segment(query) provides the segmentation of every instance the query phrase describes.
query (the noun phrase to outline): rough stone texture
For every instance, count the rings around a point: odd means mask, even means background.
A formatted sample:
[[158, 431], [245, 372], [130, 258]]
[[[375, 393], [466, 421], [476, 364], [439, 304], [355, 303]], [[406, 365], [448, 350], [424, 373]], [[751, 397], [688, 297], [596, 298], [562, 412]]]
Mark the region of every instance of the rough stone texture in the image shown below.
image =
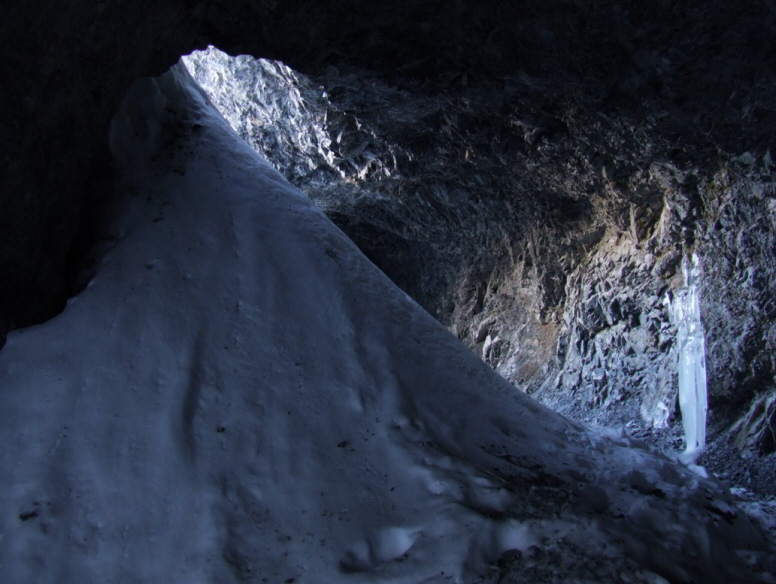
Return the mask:
[[[333, 105], [326, 90], [281, 62], [255, 58], [245, 55], [232, 57], [214, 47], [184, 57], [185, 64], [229, 123], [242, 138], [265, 156], [285, 176], [311, 195], [334, 184], [360, 182], [366, 179], [390, 178], [396, 167], [396, 153], [376, 136], [364, 129], [356, 116], [342, 111]], [[380, 96], [388, 105], [392, 98], [389, 88], [383, 87]], [[336, 91], [336, 83], [329, 83], [328, 87]]]
[[[774, 243], [774, 180], [767, 152], [775, 152], [776, 7], [773, 2], [691, 1], [482, 1], [476, 2], [239, 1], [169, 0], [147, 3], [40, 0], [6, 9], [0, 31], [4, 39], [0, 122], [0, 332], [52, 316], [78, 284], [74, 275], [90, 242], [90, 217], [111, 186], [104, 170], [107, 123], [132, 80], [160, 73], [184, 54], [212, 43], [227, 51], [277, 59], [310, 76], [299, 97], [321, 91], [317, 112], [326, 112], [326, 133], [321, 119], [295, 136], [310, 139], [316, 155], [289, 156], [286, 148], [305, 150], [303, 142], [267, 142], [264, 150], [292, 168], [291, 175], [390, 276], [515, 384], [574, 416], [594, 423], [630, 425], [635, 433], [666, 447], [678, 439], [671, 354], [673, 333], [661, 302], [666, 290], [676, 286], [680, 255], [697, 248], [706, 269], [701, 296], [709, 353], [712, 441], [707, 463], [756, 489], [774, 491]], [[301, 112], [276, 100], [278, 115]], [[667, 428], [658, 427], [668, 409]]]

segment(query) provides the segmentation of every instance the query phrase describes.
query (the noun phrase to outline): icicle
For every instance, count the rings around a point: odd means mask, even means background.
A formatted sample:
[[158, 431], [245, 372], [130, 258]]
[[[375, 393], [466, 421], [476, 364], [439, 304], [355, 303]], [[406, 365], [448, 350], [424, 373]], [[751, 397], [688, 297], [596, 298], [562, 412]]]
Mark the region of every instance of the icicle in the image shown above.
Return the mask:
[[691, 259], [685, 257], [682, 265], [684, 284], [670, 301], [669, 311], [672, 322], [677, 326], [677, 337], [676, 342], [679, 385], [679, 401], [683, 422], [686, 446], [684, 456], [690, 461], [696, 459], [705, 447], [707, 403], [707, 386], [705, 356], [705, 343], [699, 308], [698, 283], [701, 275], [699, 257], [694, 253]]

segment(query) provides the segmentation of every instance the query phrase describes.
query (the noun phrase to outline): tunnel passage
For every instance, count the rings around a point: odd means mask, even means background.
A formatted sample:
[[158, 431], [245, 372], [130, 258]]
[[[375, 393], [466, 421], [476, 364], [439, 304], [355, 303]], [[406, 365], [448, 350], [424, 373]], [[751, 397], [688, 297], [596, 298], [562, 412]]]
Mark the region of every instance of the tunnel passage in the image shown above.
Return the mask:
[[[654, 364], [670, 349], [662, 311], [653, 302], [675, 278], [682, 249], [697, 246], [712, 265], [706, 304], [712, 408], [721, 413], [715, 434], [730, 446], [734, 427], [756, 466], [766, 456], [771, 415], [760, 412], [773, 389], [773, 279], [762, 267], [773, 265], [770, 149], [773, 145], [774, 20], [767, 3], [691, 2], [645, 7], [635, 2], [540, 2], [381, 3], [233, 2], [228, 10], [215, 2], [169, 1], [151, 7], [78, 2], [66, 13], [46, 0], [10, 10], [2, 24], [6, 72], [0, 120], [0, 327], [14, 328], [47, 319], [65, 304], [71, 252], [79, 256], [87, 217], [111, 191], [101, 183], [108, 122], [133, 80], [163, 72], [183, 55], [212, 43], [231, 53], [279, 59], [324, 87], [332, 101], [397, 150], [380, 181], [391, 188], [387, 204], [358, 198], [358, 215], [329, 212], [355, 239], [372, 243], [371, 257], [397, 273], [412, 260], [417, 266], [402, 284], [430, 311], [516, 385], [590, 423], [636, 424], [646, 439], [653, 435], [651, 413], [672, 389]], [[404, 248], [394, 268], [383, 257]], [[767, 471], [754, 482], [767, 485]]]

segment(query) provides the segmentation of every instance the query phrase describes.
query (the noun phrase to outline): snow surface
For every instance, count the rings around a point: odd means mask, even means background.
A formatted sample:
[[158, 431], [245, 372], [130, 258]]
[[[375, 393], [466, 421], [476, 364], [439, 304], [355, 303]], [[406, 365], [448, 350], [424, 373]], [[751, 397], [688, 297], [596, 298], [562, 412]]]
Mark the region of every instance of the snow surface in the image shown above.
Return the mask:
[[[638, 448], [629, 440], [592, 434], [516, 392], [386, 278], [327, 218], [233, 133], [180, 64], [160, 78], [136, 83], [111, 127], [111, 146], [118, 174], [116, 202], [106, 217], [108, 249], [90, 285], [55, 320], [11, 334], [0, 358], [0, 580], [5, 584], [295, 582], [299, 583], [474, 582], [511, 549], [511, 581], [520, 582], [520, 555], [563, 549], [589, 561], [611, 582], [773, 582], [761, 566], [772, 559], [765, 540], [722, 488], [661, 455]], [[627, 558], [628, 574], [607, 568]], [[547, 581], [582, 581], [573, 573]]]

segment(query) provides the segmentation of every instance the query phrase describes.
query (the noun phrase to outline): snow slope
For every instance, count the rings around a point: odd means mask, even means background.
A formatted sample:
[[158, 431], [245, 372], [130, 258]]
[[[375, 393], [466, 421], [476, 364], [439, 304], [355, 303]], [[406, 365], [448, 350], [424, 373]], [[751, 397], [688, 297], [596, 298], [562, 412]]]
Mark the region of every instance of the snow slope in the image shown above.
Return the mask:
[[[774, 581], [752, 562], [771, 562], [766, 542], [720, 487], [664, 457], [632, 446], [627, 439], [594, 435], [516, 392], [378, 271], [325, 216], [235, 136], [180, 65], [158, 79], [137, 82], [117, 115], [110, 135], [120, 189], [106, 236], [112, 243], [89, 287], [53, 321], [11, 334], [0, 358], [0, 580], [5, 584], [295, 582], [299, 583], [470, 582], [497, 576], [490, 566], [512, 549], [500, 566], [515, 581], [719, 582]], [[563, 555], [564, 570], [530, 560], [552, 551]], [[592, 565], [584, 574], [568, 570], [578, 558]]]

